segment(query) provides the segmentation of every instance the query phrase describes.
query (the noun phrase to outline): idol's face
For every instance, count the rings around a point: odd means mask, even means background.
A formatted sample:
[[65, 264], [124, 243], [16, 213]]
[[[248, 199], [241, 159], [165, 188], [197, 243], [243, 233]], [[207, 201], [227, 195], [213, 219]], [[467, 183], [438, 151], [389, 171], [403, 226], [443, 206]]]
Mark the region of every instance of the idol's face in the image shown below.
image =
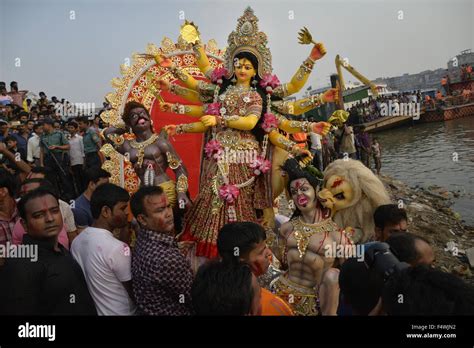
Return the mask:
[[324, 207], [337, 211], [345, 208], [351, 205], [353, 200], [354, 194], [353, 190], [349, 182], [343, 177], [337, 175], [333, 175], [326, 181], [325, 188], [318, 193], [318, 197]]
[[251, 61], [245, 58], [242, 58], [237, 61], [236, 60], [235, 71], [236, 77], [239, 84], [246, 84], [250, 85], [250, 82], [252, 78], [256, 75], [256, 71], [254, 66], [252, 65]]
[[139, 131], [137, 132], [142, 132], [145, 130], [150, 129], [150, 119], [145, 109], [140, 107], [136, 107], [138, 108], [135, 108], [130, 111], [129, 122], [131, 127], [134, 132]]
[[316, 193], [313, 187], [306, 178], [298, 178], [300, 179], [293, 180], [290, 184], [290, 193], [294, 202], [296, 206], [301, 212], [312, 211], [316, 208]]

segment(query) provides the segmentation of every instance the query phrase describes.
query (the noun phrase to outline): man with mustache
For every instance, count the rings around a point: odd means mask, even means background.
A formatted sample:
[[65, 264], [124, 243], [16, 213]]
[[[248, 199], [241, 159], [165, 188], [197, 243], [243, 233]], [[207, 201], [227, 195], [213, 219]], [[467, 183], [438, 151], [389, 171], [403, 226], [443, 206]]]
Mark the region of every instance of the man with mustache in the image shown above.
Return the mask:
[[[150, 115], [146, 108], [141, 104], [133, 101], [126, 104], [124, 110], [122, 118], [127, 128], [127, 129], [108, 127], [103, 133], [106, 141], [112, 144], [117, 151], [125, 156], [133, 165], [135, 171], [141, 181], [141, 186], [160, 186], [164, 191], [172, 207], [179, 203], [182, 208], [191, 206], [191, 202], [187, 195], [188, 183], [188, 176], [187, 171], [177, 153], [165, 136], [156, 134], [153, 129]], [[176, 183], [172, 181], [166, 173], [168, 167], [173, 170], [177, 178]], [[128, 130], [135, 135], [135, 139], [130, 139], [123, 136]]]
[[132, 257], [132, 284], [138, 315], [154, 315], [177, 316], [192, 314], [191, 290], [193, 279], [190, 263], [180, 251], [176, 240], [173, 213], [171, 206], [161, 187], [157, 186], [141, 187], [131, 198], [131, 211], [141, 227], [137, 237], [134, 253]]
[[21, 221], [27, 233], [23, 238], [23, 244], [37, 250], [37, 258], [8, 258], [0, 274], [0, 312], [4, 315], [97, 315], [94, 303], [88, 291], [84, 276], [80, 267], [69, 252], [58, 241], [58, 235], [63, 225], [62, 217], [57, 196], [46, 188], [38, 188], [25, 195], [18, 204], [18, 210], [21, 217]]
[[297, 160], [292, 158], [285, 162], [283, 169], [289, 176], [288, 189], [295, 204], [296, 209], [290, 221], [282, 225], [272, 247], [274, 254], [281, 263], [285, 273], [271, 283], [272, 290], [281, 298], [287, 301], [297, 315], [309, 316], [322, 315], [336, 315], [339, 295], [338, 278], [339, 271], [334, 268], [338, 251], [333, 248], [352, 243], [346, 235], [331, 219], [329, 210], [323, 208], [317, 199], [316, 195], [319, 184], [318, 178], [305, 169], [301, 168]]

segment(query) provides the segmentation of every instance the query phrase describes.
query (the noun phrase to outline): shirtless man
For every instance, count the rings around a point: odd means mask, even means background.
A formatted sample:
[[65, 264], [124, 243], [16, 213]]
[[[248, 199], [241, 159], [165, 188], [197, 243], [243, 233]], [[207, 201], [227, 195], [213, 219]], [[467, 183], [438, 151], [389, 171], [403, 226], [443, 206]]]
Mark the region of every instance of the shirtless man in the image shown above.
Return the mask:
[[[177, 153], [164, 134], [159, 135], [153, 132], [150, 115], [146, 109], [142, 104], [133, 101], [126, 104], [122, 118], [125, 124], [131, 131], [135, 135], [135, 139], [125, 139], [123, 135], [128, 130], [114, 127], [108, 127], [103, 133], [106, 141], [113, 145], [116, 150], [127, 158], [133, 165], [134, 169], [141, 181], [141, 186], [158, 186], [162, 187], [167, 196], [170, 203], [173, 207], [179, 202], [180, 208], [190, 207], [191, 203], [188, 197], [187, 192], [188, 186], [187, 171]], [[166, 173], [168, 166], [172, 169], [176, 175], [177, 181], [176, 186]]]
[[296, 315], [336, 315], [338, 304], [339, 292], [338, 279], [339, 271], [334, 268], [336, 261], [344, 261], [335, 259], [336, 253], [335, 246], [351, 244], [351, 242], [344, 232], [330, 219], [330, 211], [323, 208], [317, 200], [316, 192], [319, 183], [317, 178], [300, 167], [295, 159], [288, 159], [282, 169], [289, 174], [289, 191], [296, 206], [296, 210], [291, 220], [281, 226], [273, 247], [274, 254], [281, 263], [285, 272], [271, 284], [272, 290], [291, 305]]

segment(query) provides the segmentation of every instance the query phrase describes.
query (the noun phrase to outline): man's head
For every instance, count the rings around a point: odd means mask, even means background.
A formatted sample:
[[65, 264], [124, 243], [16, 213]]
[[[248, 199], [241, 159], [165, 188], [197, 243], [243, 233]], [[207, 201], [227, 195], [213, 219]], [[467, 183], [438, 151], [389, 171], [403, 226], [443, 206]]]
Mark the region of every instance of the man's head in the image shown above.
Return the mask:
[[128, 218], [128, 204], [130, 197], [127, 191], [120, 187], [110, 183], [106, 183], [96, 188], [91, 198], [91, 212], [94, 219], [102, 222], [108, 226], [110, 231], [116, 228], [121, 228], [127, 225]]
[[101, 120], [100, 115], [96, 115], [94, 118], [93, 123], [95, 127], [99, 127], [100, 123]]
[[148, 186], [140, 188], [132, 197], [131, 202], [131, 209], [134, 216], [142, 228], [168, 234], [174, 234], [174, 221], [172, 208], [162, 188], [158, 186]]
[[13, 150], [17, 148], [17, 139], [12, 135], [10, 135], [5, 138], [5, 142], [9, 150]]
[[411, 233], [399, 232], [391, 235], [385, 242], [390, 245], [390, 248], [393, 253], [400, 261], [408, 263], [412, 266], [415, 266], [419, 264], [424, 264], [430, 266], [435, 262], [435, 256], [434, 251], [429, 242], [424, 238]]
[[80, 116], [82, 117], [77, 118], [77, 122], [78, 126], [81, 131], [86, 131], [88, 129], [89, 125], [89, 121], [88, 117], [84, 116]]
[[36, 239], [52, 239], [57, 237], [63, 226], [63, 220], [59, 205], [58, 197], [51, 191], [46, 188], [40, 187], [26, 194], [18, 203], [18, 210], [21, 217], [21, 223], [28, 235]]
[[26, 125], [27, 129], [29, 132], [34, 131], [34, 129], [35, 121], [31, 119], [27, 121]]
[[61, 130], [61, 122], [56, 120], [53, 122], [53, 126], [54, 130], [58, 131]]
[[131, 101], [126, 104], [124, 110], [122, 118], [124, 122], [127, 126], [132, 128], [133, 132], [137, 132], [140, 133], [151, 128], [151, 119], [150, 115], [144, 105], [137, 102]]
[[12, 198], [15, 196], [16, 188], [15, 179], [13, 175], [7, 170], [3, 168], [0, 168], [0, 202], [6, 201], [4, 200], [8, 198]]
[[19, 118], [20, 122], [25, 123], [27, 122], [29, 117], [29, 113], [25, 111], [23, 111], [19, 113]]
[[77, 122], [73, 121], [70, 121], [67, 125], [67, 129], [71, 135], [73, 135], [77, 133], [79, 127]]
[[9, 126], [8, 122], [2, 119], [1, 121], [0, 119], [0, 134], [4, 134], [8, 132]]
[[[425, 265], [418, 265], [418, 266], [406, 268], [390, 277], [384, 287], [382, 295], [382, 303], [384, 311], [389, 315], [405, 315], [409, 316], [413, 315], [422, 316], [445, 315], [472, 315], [474, 312], [474, 288], [455, 275], [431, 268]], [[402, 294], [403, 301], [400, 300]]]
[[37, 122], [39, 123], [34, 124], [32, 128], [33, 132], [39, 136], [41, 136], [43, 133], [43, 123], [41, 122]]
[[238, 263], [230, 266], [221, 262], [211, 261], [199, 268], [193, 283], [191, 294], [194, 308], [197, 315], [208, 316], [228, 316], [261, 315], [261, 289], [255, 276], [247, 264], [243, 263]]
[[95, 191], [97, 187], [101, 185], [109, 182], [110, 174], [110, 173], [106, 171], [101, 168], [95, 167], [94, 167], [87, 169], [85, 172], [85, 177], [86, 181], [87, 189], [91, 193]]
[[224, 225], [218, 234], [217, 243], [218, 251], [224, 263], [229, 264], [234, 264], [242, 261], [248, 264], [253, 272], [257, 277], [263, 275], [267, 270], [270, 265], [271, 252], [266, 243], [266, 235], [265, 231], [261, 225], [251, 222], [237, 222]]
[[390, 237], [392, 233], [403, 232], [407, 232], [407, 224], [408, 220], [407, 215], [405, 210], [401, 208], [394, 204], [388, 204], [379, 206], [375, 211], [374, 214], [375, 232], [376, 240], [384, 242]]
[[44, 92], [40, 92], [39, 95], [41, 99], [46, 99], [46, 94]]
[[54, 130], [53, 125], [54, 125], [54, 121], [50, 118], [45, 118], [43, 124], [43, 128], [44, 132], [49, 133], [53, 131]]
[[15, 81], [11, 81], [10, 86], [11, 91], [14, 92], [18, 92], [18, 83]]

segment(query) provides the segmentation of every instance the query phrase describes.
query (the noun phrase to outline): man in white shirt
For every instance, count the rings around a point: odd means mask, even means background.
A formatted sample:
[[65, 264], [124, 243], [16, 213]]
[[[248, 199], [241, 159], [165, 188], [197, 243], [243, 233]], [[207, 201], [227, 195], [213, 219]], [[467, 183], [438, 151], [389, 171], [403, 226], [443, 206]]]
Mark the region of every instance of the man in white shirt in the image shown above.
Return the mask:
[[33, 130], [32, 137], [28, 139], [27, 148], [27, 159], [28, 163], [33, 164], [37, 167], [41, 166], [40, 165], [40, 138], [43, 133], [43, 123], [37, 123], [33, 126]]
[[115, 229], [124, 227], [127, 223], [127, 219], [129, 195], [127, 191], [120, 187], [112, 184], [103, 184], [94, 191], [91, 200], [91, 209], [94, 220], [93, 225], [82, 231], [72, 244], [71, 251], [74, 258], [82, 268], [89, 290], [99, 315], [134, 315], [136, 308], [132, 300], [131, 273], [131, 251], [128, 245], [115, 238], [111, 232]]
[[311, 146], [310, 151], [313, 157], [313, 166], [314, 166], [322, 172], [323, 170], [322, 150], [321, 137], [319, 134], [310, 131], [309, 136], [310, 134]]
[[71, 169], [72, 171], [76, 189], [76, 194], [79, 195], [83, 192], [85, 188], [84, 181], [84, 162], [85, 156], [84, 149], [83, 140], [82, 136], [78, 134], [78, 123], [74, 121], [70, 121], [67, 126], [67, 128], [70, 134], [69, 144], [70, 146], [69, 153]]

